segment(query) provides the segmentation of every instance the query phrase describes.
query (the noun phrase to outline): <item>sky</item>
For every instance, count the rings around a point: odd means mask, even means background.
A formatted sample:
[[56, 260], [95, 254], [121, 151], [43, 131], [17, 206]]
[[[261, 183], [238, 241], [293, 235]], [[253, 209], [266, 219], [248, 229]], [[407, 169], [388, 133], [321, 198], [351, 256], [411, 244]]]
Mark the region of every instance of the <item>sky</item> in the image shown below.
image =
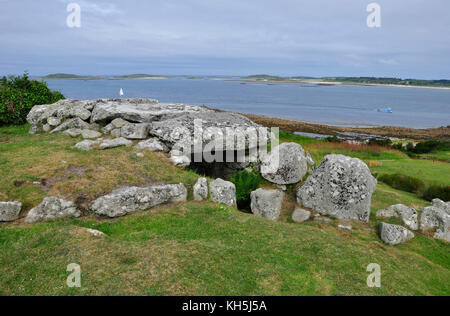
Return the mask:
[[[113, 75], [137, 73], [168, 75], [239, 75], [268, 74], [284, 76], [372, 76], [429, 79], [450, 79], [450, 0], [196, 0], [0, 0], [0, 75], [28, 72], [32, 75], [43, 75], [51, 73], [71, 73], [83, 75]], [[367, 27], [367, 5], [373, 2], [380, 4], [381, 27]], [[80, 28], [67, 26], [67, 6], [71, 2], [80, 6]]]

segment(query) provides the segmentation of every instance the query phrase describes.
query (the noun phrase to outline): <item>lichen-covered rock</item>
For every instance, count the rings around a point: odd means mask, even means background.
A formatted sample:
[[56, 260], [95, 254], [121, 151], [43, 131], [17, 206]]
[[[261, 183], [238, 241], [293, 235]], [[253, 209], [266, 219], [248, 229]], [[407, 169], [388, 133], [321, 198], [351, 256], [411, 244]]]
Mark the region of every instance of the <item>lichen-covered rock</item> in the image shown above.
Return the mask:
[[97, 199], [90, 205], [90, 209], [98, 215], [106, 216], [112, 218], [122, 216], [139, 211], [146, 210], [158, 205], [165, 203], [179, 201], [185, 201], [187, 198], [187, 190], [183, 184], [171, 184], [167, 185], [142, 187], [125, 187], [114, 191], [107, 195], [101, 197]]
[[178, 150], [172, 150], [170, 154], [172, 163], [176, 166], [183, 167], [187, 167], [191, 164], [191, 160], [190, 157], [189, 157], [182, 152]]
[[123, 137], [129, 139], [146, 139], [148, 136], [150, 125], [146, 123], [140, 123], [136, 124], [128, 123], [121, 127], [121, 137]]
[[71, 148], [87, 151], [92, 150], [95, 145], [98, 145], [104, 140], [100, 138], [96, 140], [84, 140], [78, 143], [74, 146]]
[[163, 143], [156, 138], [150, 138], [150, 139], [143, 141], [139, 142], [135, 147], [136, 149], [140, 149], [141, 150], [145, 149], [149, 150], [153, 152], [168, 152], [169, 148]]
[[22, 203], [18, 202], [0, 202], [0, 222], [8, 222], [13, 221], [19, 218], [19, 215], [21, 211], [22, 207]]
[[90, 125], [79, 118], [77, 117], [78, 118], [74, 118], [67, 120], [63, 123], [54, 129], [49, 133], [53, 134], [52, 133], [62, 132], [68, 129], [72, 129], [75, 128], [84, 130], [85, 129], [89, 129], [90, 127]]
[[[439, 208], [435, 206], [431, 206], [421, 209], [421, 221], [420, 228], [423, 230], [436, 229], [434, 237], [435, 238], [443, 240], [450, 242], [450, 215], [443, 209]], [[435, 203], [436, 206], [440, 204]]]
[[432, 200], [432, 205], [435, 207], [445, 211], [446, 213], [450, 215], [450, 202], [445, 202], [437, 198]]
[[61, 123], [61, 119], [57, 117], [48, 117], [47, 120], [48, 125], [52, 127], [55, 127], [60, 125]]
[[205, 200], [208, 198], [208, 186], [207, 179], [205, 178], [199, 178], [195, 184], [193, 188], [193, 192], [194, 200], [200, 201]]
[[316, 168], [312, 175], [308, 177], [304, 184], [297, 189], [297, 200], [299, 204], [325, 215], [333, 216], [339, 219], [358, 220], [364, 222], [369, 222], [371, 198], [376, 187], [377, 181], [371, 174], [369, 169], [365, 163], [358, 159], [340, 155], [327, 155], [318, 168]]
[[211, 200], [217, 203], [221, 203], [225, 204], [229, 206], [236, 206], [236, 190], [235, 185], [231, 182], [223, 180], [219, 178], [209, 183], [209, 188]]
[[98, 138], [103, 135], [102, 134], [96, 131], [91, 130], [87, 129], [86, 130], [82, 130], [81, 135], [84, 139], [94, 139]]
[[379, 217], [387, 217], [385, 218], [394, 217], [401, 218], [404, 224], [413, 230], [418, 230], [418, 213], [414, 208], [408, 207], [402, 204], [398, 204], [387, 207], [388, 208], [377, 211], [376, 216]]
[[63, 132], [64, 135], [67, 135], [73, 138], [76, 137], [80, 136], [82, 134], [83, 130], [82, 129], [74, 128], [70, 128], [72, 129], [68, 129]]
[[108, 99], [98, 100], [92, 113], [91, 122], [109, 122], [117, 118], [121, 118], [128, 121], [143, 123], [149, 123], [158, 120], [163, 120], [181, 114], [188, 112], [192, 112], [196, 113], [206, 111], [211, 111], [201, 107], [189, 105], [168, 103], [160, 103], [156, 100], [150, 99]]
[[262, 158], [261, 171], [261, 175], [267, 180], [273, 183], [281, 185], [291, 184], [299, 182], [304, 177], [307, 172], [308, 167], [306, 154], [302, 146], [296, 143], [283, 143], [273, 149], [269, 154]]
[[297, 209], [293, 212], [292, 216], [292, 220], [299, 223], [307, 221], [311, 216], [311, 212], [303, 209]]
[[251, 210], [253, 214], [262, 217], [272, 220], [277, 220], [280, 214], [284, 195], [283, 191], [277, 190], [273, 190], [257, 189], [251, 193]]
[[413, 233], [407, 229], [401, 226], [389, 224], [382, 222], [379, 226], [380, 236], [381, 240], [387, 244], [392, 245], [397, 245], [408, 241], [414, 237]]
[[41, 204], [30, 210], [25, 220], [26, 223], [34, 223], [43, 221], [52, 220], [58, 219], [66, 217], [77, 217], [81, 216], [81, 213], [73, 202], [54, 197], [46, 197]]
[[[56, 126], [60, 124], [53, 125], [50, 122], [53, 118], [61, 120], [60, 121], [73, 118], [78, 118], [84, 121], [89, 119], [91, 115], [91, 111], [93, 107], [96, 102], [95, 100], [77, 101], [76, 100], [64, 99], [52, 104], [47, 104], [34, 106], [31, 110], [27, 116], [27, 121], [32, 125], [39, 126], [44, 124], [48, 122], [51, 126]], [[52, 121], [56, 123], [58, 121]]]
[[120, 138], [111, 139], [107, 139], [102, 141], [99, 146], [100, 149], [108, 149], [125, 146], [129, 147], [130, 146], [134, 143], [133, 142], [124, 138], [120, 137]]

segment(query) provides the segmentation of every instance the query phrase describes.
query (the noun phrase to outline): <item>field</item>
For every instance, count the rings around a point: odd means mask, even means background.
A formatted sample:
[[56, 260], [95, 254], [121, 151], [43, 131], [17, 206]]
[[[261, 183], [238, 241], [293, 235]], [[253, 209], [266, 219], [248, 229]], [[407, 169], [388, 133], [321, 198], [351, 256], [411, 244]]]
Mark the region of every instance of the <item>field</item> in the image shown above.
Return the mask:
[[[213, 203], [188, 202], [162, 206], [115, 220], [99, 219], [89, 214], [85, 217], [31, 225], [21, 222], [0, 223], [0, 263], [2, 274], [0, 281], [0, 295], [322, 295], [450, 295], [450, 257], [449, 244], [419, 233], [407, 244], [394, 247], [383, 244], [377, 235], [376, 227], [380, 220], [372, 216], [369, 224], [353, 223], [353, 231], [338, 229], [339, 220], [334, 220], [329, 224], [314, 222], [296, 224], [289, 219], [293, 205], [287, 201], [280, 221], [274, 222]], [[74, 200], [82, 208], [86, 209], [88, 201], [119, 186], [169, 182], [173, 183], [184, 182], [190, 191], [198, 176], [194, 172], [174, 167], [163, 154], [146, 152], [145, 158], [138, 158], [134, 148], [120, 148], [107, 151], [82, 152], [70, 149], [79, 140], [60, 135], [28, 135], [28, 126], [0, 128], [0, 200], [18, 200], [24, 203], [22, 217], [48, 194]], [[280, 141], [295, 141], [304, 145], [318, 163], [327, 153], [340, 153], [360, 158], [365, 161], [376, 160], [384, 163], [371, 169], [379, 174], [401, 172], [416, 175], [428, 184], [437, 183], [448, 185], [449, 165], [445, 162], [411, 159], [400, 152], [379, 147], [362, 147], [320, 142], [282, 132]], [[398, 202], [418, 208], [430, 204], [416, 195], [397, 190], [379, 182], [372, 201], [372, 215], [379, 209]], [[82, 266], [82, 288], [68, 288], [65, 283], [67, 277], [66, 266], [72, 262]], [[380, 288], [368, 288], [366, 266], [376, 262], [381, 266], [382, 284]], [[105, 233], [106, 237], [94, 237], [85, 232], [86, 227], [97, 229]]]

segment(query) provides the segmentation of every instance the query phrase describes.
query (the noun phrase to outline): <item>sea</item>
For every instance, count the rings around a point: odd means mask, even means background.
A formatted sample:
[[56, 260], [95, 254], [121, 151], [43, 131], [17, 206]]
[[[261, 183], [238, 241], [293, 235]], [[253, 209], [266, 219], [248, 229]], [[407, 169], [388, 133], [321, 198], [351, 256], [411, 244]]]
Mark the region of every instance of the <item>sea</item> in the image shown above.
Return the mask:
[[[279, 82], [266, 82], [224, 78], [198, 78], [173, 77], [160, 79], [88, 80], [46, 80], [50, 89], [60, 91], [68, 98], [79, 100], [105, 98], [152, 98], [160, 101], [198, 105], [204, 105], [213, 108], [238, 112], [258, 114], [267, 116], [329, 125], [361, 127], [380, 126], [400, 126], [416, 128], [430, 128], [450, 125], [450, 90], [440, 89], [380, 86], [340, 85], [327, 85]], [[379, 109], [392, 108], [392, 113], [380, 112]], [[120, 88], [125, 93], [119, 97]]]

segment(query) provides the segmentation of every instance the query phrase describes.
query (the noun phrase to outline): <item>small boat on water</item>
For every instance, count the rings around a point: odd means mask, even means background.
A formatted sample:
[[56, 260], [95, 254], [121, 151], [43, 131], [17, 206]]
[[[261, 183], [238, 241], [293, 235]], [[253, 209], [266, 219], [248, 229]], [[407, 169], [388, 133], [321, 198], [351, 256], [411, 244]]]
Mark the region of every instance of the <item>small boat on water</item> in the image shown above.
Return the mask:
[[388, 107], [389, 108], [383, 108], [377, 109], [378, 112], [387, 113], [393, 113], [393, 112], [392, 108]]
[[121, 88], [119, 92], [119, 95], [122, 96], [124, 95], [123, 89]]

